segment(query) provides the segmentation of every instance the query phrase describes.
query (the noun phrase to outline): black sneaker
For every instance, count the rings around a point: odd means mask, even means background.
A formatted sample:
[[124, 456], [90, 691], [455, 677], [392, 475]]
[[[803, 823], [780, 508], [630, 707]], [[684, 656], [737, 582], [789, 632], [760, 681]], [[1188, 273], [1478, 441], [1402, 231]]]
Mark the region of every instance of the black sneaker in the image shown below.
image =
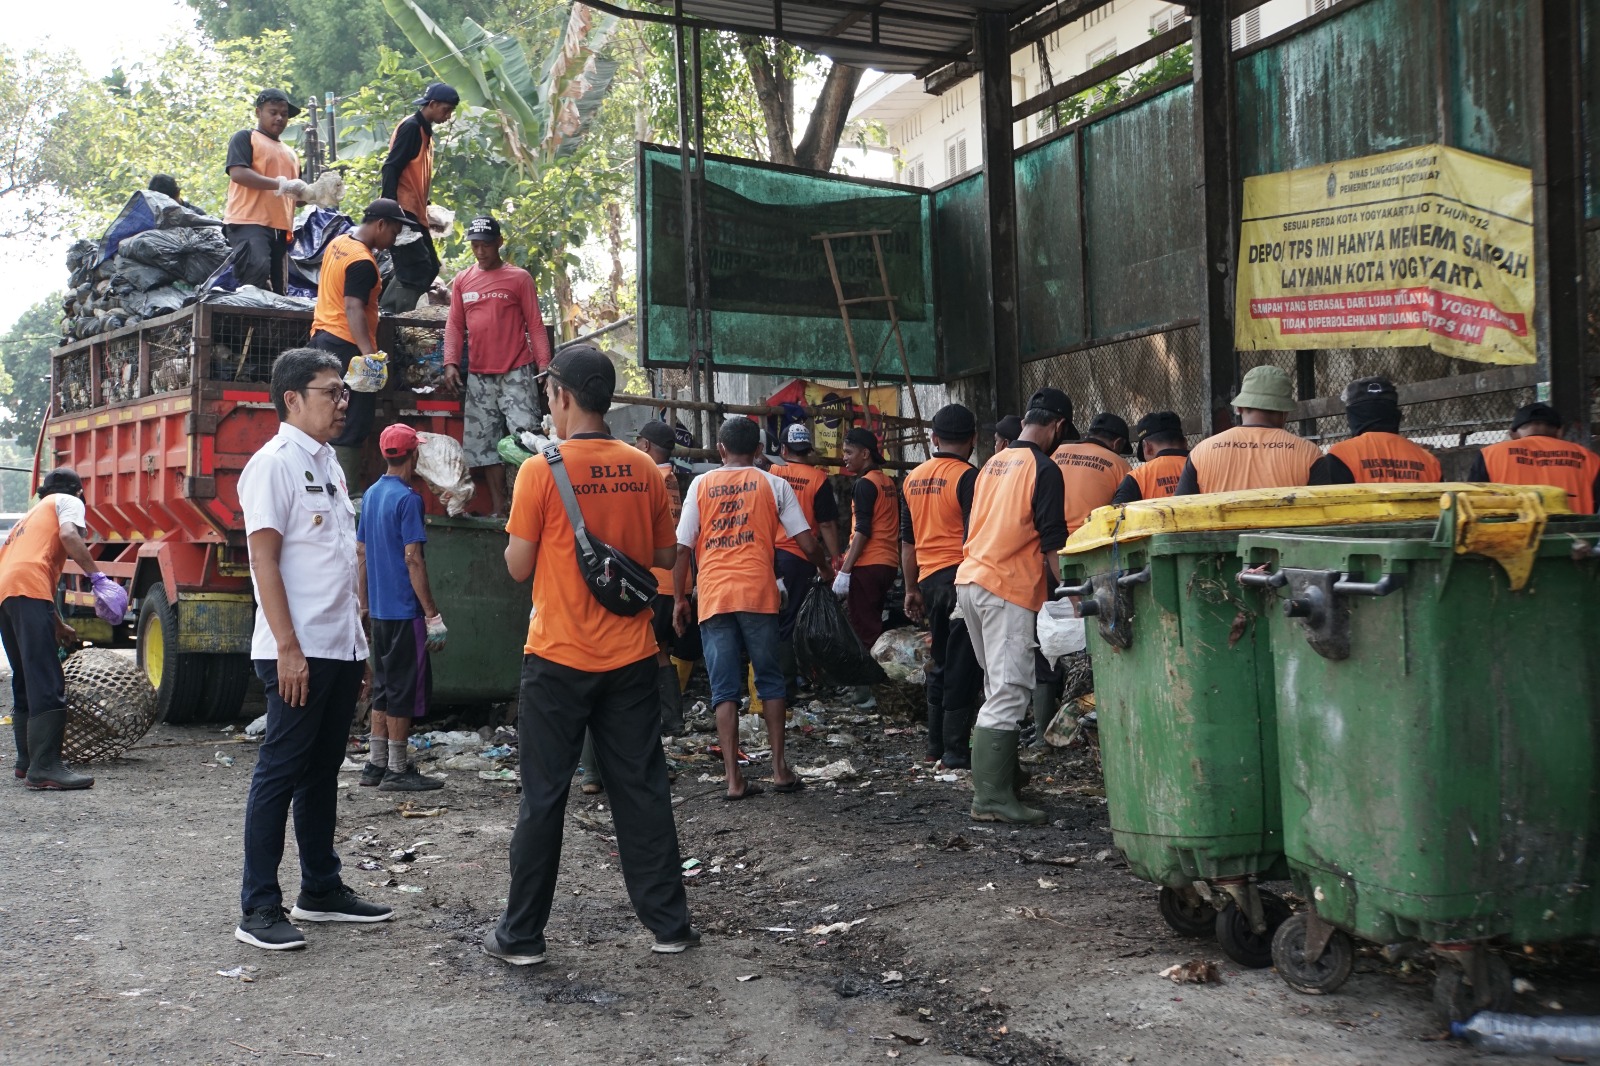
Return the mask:
[[545, 961], [546, 955], [543, 949], [536, 953], [516, 953], [504, 948], [499, 941], [496, 928], [491, 927], [482, 941], [482, 948], [484, 952], [511, 965], [522, 966], [538, 964]]
[[375, 765], [369, 762], [362, 766], [359, 784], [363, 787], [371, 787], [378, 786], [384, 778], [388, 768]]
[[382, 791], [421, 792], [444, 788], [444, 781], [422, 775], [414, 766], [408, 766], [406, 770], [398, 773], [391, 770], [385, 771], [377, 788]]
[[393, 917], [393, 908], [361, 899], [347, 886], [341, 885], [332, 892], [315, 896], [302, 891], [290, 913], [294, 919], [308, 921], [371, 923], [388, 920]]
[[305, 948], [306, 940], [301, 931], [288, 920], [280, 904], [255, 909], [245, 913], [235, 931], [235, 936], [238, 941], [266, 950], [292, 950]]
[[691, 928], [684, 937], [672, 940], [658, 940], [653, 944], [651, 949], [653, 953], [671, 954], [684, 952], [689, 948], [698, 946], [701, 941], [701, 933], [697, 930]]

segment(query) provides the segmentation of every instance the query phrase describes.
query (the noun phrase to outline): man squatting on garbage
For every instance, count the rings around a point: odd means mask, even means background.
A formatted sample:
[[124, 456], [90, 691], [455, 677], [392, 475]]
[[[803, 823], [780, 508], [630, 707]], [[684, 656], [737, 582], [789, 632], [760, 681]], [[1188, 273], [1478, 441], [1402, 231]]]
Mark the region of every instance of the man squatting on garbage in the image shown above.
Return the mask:
[[425, 776], [409, 764], [408, 739], [414, 721], [426, 714], [431, 687], [429, 654], [444, 649], [448, 633], [431, 591], [424, 553], [426, 538], [423, 498], [411, 487], [420, 440], [414, 427], [397, 422], [383, 429], [379, 443], [388, 471], [364, 493], [357, 534], [358, 597], [373, 649], [373, 676], [370, 713], [369, 758], [360, 775], [360, 786], [376, 786], [382, 791], [430, 791], [444, 787], [441, 780]]
[[361, 625], [357, 586], [356, 518], [344, 476], [328, 443], [342, 428], [350, 395], [337, 355], [303, 347], [280, 353], [273, 367], [269, 394], [281, 421], [277, 434], [250, 458], [239, 478], [238, 494], [248, 540], [251, 575], [257, 607], [251, 655], [266, 692], [267, 721], [246, 803], [239, 941], [270, 951], [305, 948], [305, 937], [284, 913], [278, 875], [291, 801], [301, 869], [300, 892], [291, 916], [302, 921], [378, 922], [392, 918], [392, 908], [360, 899], [340, 878], [341, 862], [334, 845], [339, 773], [357, 700], [366, 684], [368, 645]]
[[87, 529], [82, 480], [74, 470], [58, 467], [43, 478], [39, 487], [40, 500], [12, 527], [0, 552], [0, 643], [12, 668], [13, 730], [17, 753], [14, 774], [32, 790], [74, 790], [92, 787], [95, 778], [69, 770], [59, 759], [66, 725], [65, 683], [58, 649], [75, 641], [76, 633], [57, 615], [53, 599], [68, 557], [88, 575], [95, 593], [97, 614], [107, 622], [121, 622], [128, 599], [121, 586], [97, 567], [83, 539]]
[[932, 421], [933, 456], [906, 476], [902, 489], [901, 554], [905, 583], [904, 611], [914, 622], [927, 618], [931, 632], [931, 666], [926, 670], [927, 742], [924, 762], [940, 762], [947, 768], [970, 767], [970, 733], [982, 680], [964, 618], [952, 618], [956, 605], [955, 576], [963, 557], [963, 546], [979, 470], [970, 464], [977, 428], [974, 412], [960, 404], [949, 404], [936, 412]]
[[957, 597], [978, 661], [984, 668], [985, 699], [978, 713], [972, 739], [971, 770], [974, 793], [971, 814], [974, 820], [1037, 824], [1047, 820], [1043, 811], [1024, 806], [1018, 798], [1020, 768], [1017, 757], [1020, 722], [1029, 709], [1035, 680], [1036, 616], [1058, 580], [1056, 554], [1066, 541], [1062, 475], [1050, 456], [1072, 417], [1072, 403], [1063, 391], [1047, 387], [1036, 391], [1027, 403], [1021, 434], [1008, 449], [993, 456], [980, 472], [974, 495], [964, 556], [955, 578]]
[[[514, 966], [545, 961], [545, 931], [556, 887], [568, 794], [586, 728], [592, 728], [598, 762], [610, 798], [622, 872], [635, 913], [654, 936], [653, 953], [678, 953], [698, 942], [699, 934], [690, 927], [660, 727], [655, 640], [649, 614], [613, 614], [597, 600], [582, 576], [573, 531], [552, 467], [542, 454], [521, 465], [507, 523], [506, 569], [514, 582], [533, 578], [531, 614], [522, 671], [518, 722], [522, 799], [510, 848], [510, 881], [505, 912], [483, 940], [484, 952]], [[675, 544], [667, 494], [660, 471], [634, 447], [611, 436], [604, 421], [616, 386], [614, 364], [593, 345], [579, 344], [556, 354], [543, 380], [562, 460], [590, 535], [638, 562], [665, 567], [674, 562]]]

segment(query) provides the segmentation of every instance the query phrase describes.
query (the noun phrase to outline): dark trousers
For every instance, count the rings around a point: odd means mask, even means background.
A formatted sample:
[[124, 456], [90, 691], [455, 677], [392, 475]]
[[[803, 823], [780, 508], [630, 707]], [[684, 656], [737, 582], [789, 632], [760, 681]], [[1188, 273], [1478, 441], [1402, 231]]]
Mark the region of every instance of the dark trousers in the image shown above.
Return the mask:
[[965, 619], [951, 619], [956, 603], [954, 580], [957, 568], [952, 565], [919, 581], [931, 632], [931, 663], [927, 671], [928, 755], [937, 757], [946, 753], [967, 757], [971, 732], [981, 697], [983, 676], [970, 640]]
[[237, 250], [234, 260], [233, 273], [239, 284], [256, 286], [280, 294], [285, 293], [285, 265], [288, 242], [287, 232], [256, 224], [232, 224], [224, 227], [225, 237], [230, 247]]
[[858, 563], [852, 570], [850, 588], [846, 598], [847, 614], [852, 628], [869, 651], [884, 628], [883, 614], [887, 599], [898, 571], [897, 567], [883, 564], [863, 565]]
[[316, 895], [334, 890], [340, 883], [341, 862], [334, 848], [338, 775], [342, 763], [366, 662], [310, 658], [309, 699], [301, 707], [286, 706], [279, 693], [276, 660], [255, 660], [256, 672], [266, 686], [267, 722], [248, 796], [244, 828], [244, 866], [240, 905], [246, 911], [283, 902], [277, 874], [283, 855], [287, 819], [292, 800], [295, 834], [300, 857], [302, 891]]
[[[362, 447], [370, 433], [375, 416], [376, 393], [351, 392], [346, 409], [346, 424], [339, 436], [329, 442], [336, 447]], [[319, 330], [310, 336], [308, 346], [335, 354], [347, 367], [350, 359], [361, 354], [359, 348], [354, 344], [326, 331]], [[366, 486], [350, 484], [349, 489], [354, 493], [362, 492]]]
[[777, 577], [783, 580], [788, 595], [778, 614], [779, 640], [786, 642], [791, 640], [799, 609], [817, 574], [817, 568], [809, 560], [786, 551], [775, 551], [774, 570]]
[[430, 234], [424, 230], [419, 239], [403, 245], [396, 245], [391, 251], [393, 272], [380, 295], [380, 310], [392, 314], [402, 314], [415, 310], [420, 300], [430, 289], [439, 272], [440, 262]]
[[529, 654], [524, 656], [519, 697], [519, 741], [522, 799], [510, 850], [510, 882], [507, 906], [496, 931], [500, 944], [513, 953], [542, 953], [545, 948], [544, 932], [556, 887], [568, 793], [587, 727], [592, 733], [595, 755], [612, 809], [620, 862], [629, 897], [641, 922], [661, 940], [680, 939], [688, 934], [689, 921], [665, 760], [660, 743], [660, 721], [656, 663], [653, 655], [623, 668], [601, 673], [584, 672]]
[[55, 634], [55, 607], [50, 601], [13, 595], [0, 604], [0, 641], [12, 668], [13, 712], [15, 720], [24, 721], [30, 713], [44, 713], [65, 708], [64, 681]]

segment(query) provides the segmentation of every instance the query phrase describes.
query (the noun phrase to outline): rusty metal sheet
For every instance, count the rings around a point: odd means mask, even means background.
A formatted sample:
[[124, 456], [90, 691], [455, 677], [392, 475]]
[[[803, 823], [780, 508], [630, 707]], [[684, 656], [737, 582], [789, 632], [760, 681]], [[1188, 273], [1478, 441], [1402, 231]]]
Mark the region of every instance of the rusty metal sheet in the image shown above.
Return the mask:
[[1044, 357], [1087, 339], [1087, 312], [1083, 297], [1083, 243], [1077, 139], [1081, 134], [1064, 135], [1019, 154], [1015, 162], [1018, 236], [1020, 356], [1024, 362]]
[[946, 380], [966, 374], [989, 371], [993, 348], [993, 324], [987, 255], [985, 182], [981, 172], [938, 189], [933, 193], [933, 215], [936, 282], [935, 286], [943, 372]]

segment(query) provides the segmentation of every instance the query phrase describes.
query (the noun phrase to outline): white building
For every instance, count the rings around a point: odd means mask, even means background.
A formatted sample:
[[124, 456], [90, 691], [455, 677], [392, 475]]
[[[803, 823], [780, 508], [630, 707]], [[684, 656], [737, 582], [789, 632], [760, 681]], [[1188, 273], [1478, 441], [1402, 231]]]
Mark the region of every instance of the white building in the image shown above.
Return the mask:
[[[926, 93], [922, 81], [911, 75], [869, 72], [858, 92], [850, 117], [882, 123], [899, 173], [887, 169], [879, 156], [864, 176], [886, 178], [916, 185], [934, 186], [982, 166], [977, 77], [968, 78], [937, 97]], [[1148, 40], [1153, 34], [1167, 31], [1189, 18], [1182, 7], [1164, 0], [1114, 0], [1049, 35], [1041, 44], [1048, 64], [1047, 75], [1037, 46], [1030, 46], [1012, 56], [1013, 100], [1020, 103]], [[1332, 0], [1273, 0], [1234, 21], [1234, 48], [1245, 47], [1331, 5]], [[1054, 116], [1048, 109], [1015, 124], [1015, 143], [1020, 146], [1054, 131]]]

